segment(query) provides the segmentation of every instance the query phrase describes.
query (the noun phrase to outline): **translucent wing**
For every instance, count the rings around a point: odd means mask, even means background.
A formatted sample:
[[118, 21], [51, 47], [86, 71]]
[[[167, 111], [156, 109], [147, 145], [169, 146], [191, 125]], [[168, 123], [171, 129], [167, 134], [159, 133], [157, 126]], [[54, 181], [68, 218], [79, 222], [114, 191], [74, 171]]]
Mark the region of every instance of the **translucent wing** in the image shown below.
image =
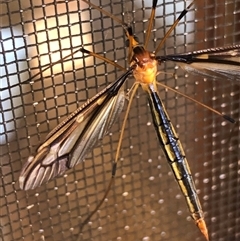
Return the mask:
[[175, 61], [179, 63], [182, 68], [191, 73], [203, 75], [204, 77], [219, 78], [236, 80], [240, 81], [240, 45], [218, 48], [208, 49], [186, 53], [185, 54], [173, 55], [161, 56], [157, 57], [159, 62], [163, 61]]
[[26, 190], [35, 188], [55, 177], [62, 174], [67, 170], [73, 167], [83, 160], [88, 152], [92, 149], [95, 143], [105, 135], [116, 119], [122, 110], [125, 98], [123, 89], [121, 87], [131, 72], [131, 68], [123, 75], [113, 83], [108, 86], [102, 91], [79, 108], [60, 124], [47, 136], [45, 141], [37, 150], [35, 156], [30, 156], [23, 168], [19, 178], [20, 188]]

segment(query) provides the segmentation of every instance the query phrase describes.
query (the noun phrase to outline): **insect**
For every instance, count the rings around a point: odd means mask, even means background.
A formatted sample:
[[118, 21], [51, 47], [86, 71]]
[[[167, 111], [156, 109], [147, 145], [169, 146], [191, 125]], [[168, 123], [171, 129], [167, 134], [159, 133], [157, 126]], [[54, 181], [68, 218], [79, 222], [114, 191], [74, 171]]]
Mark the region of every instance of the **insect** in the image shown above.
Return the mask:
[[[122, 22], [110, 14], [105, 12], [89, 2], [84, 0], [89, 5], [121, 23], [129, 42], [129, 69], [116, 80], [74, 112], [48, 135], [43, 143], [38, 148], [35, 156], [30, 156], [24, 166], [19, 178], [20, 188], [26, 190], [35, 188], [55, 177], [62, 174], [82, 161], [87, 154], [94, 146], [98, 140], [103, 138], [116, 120], [121, 112], [124, 104], [125, 96], [123, 86], [129, 76], [133, 75], [136, 81], [130, 93], [129, 103], [131, 103], [133, 97], [138, 87], [141, 86], [147, 95], [155, 129], [161, 146], [183, 194], [185, 198], [192, 217], [198, 227], [209, 241], [208, 233], [200, 203], [184, 151], [161, 100], [158, 94], [156, 78], [159, 73], [157, 69], [158, 65], [166, 61], [173, 61], [180, 62], [187, 71], [194, 72], [207, 76], [222, 77], [239, 80], [240, 72], [240, 60], [239, 62], [240, 49], [239, 45], [229, 47], [197, 51], [197, 52], [176, 55], [158, 56], [156, 55], [165, 40], [181, 19], [193, 5], [193, 2], [181, 14], [158, 47], [155, 52], [150, 52], [146, 49], [150, 36], [152, 24], [157, 3], [157, 1], [153, 1], [153, 9], [148, 28], [145, 44], [141, 45], [133, 34], [131, 26]], [[113, 176], [115, 175], [123, 131], [122, 130], [115, 161], [113, 164]], [[86, 54], [93, 55], [93, 53], [83, 48], [79, 50]], [[222, 116], [230, 121], [234, 121], [227, 116]], [[123, 130], [126, 122], [126, 117], [124, 120]], [[107, 60], [111, 64], [117, 66], [116, 64]], [[129, 112], [130, 104], [127, 112]]]

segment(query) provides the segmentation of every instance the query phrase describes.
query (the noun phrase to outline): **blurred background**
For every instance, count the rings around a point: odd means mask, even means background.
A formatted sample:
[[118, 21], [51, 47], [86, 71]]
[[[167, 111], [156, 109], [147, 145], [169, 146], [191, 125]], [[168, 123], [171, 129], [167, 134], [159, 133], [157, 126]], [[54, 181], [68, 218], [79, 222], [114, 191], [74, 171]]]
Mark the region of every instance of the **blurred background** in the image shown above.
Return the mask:
[[[58, 1], [42, 0], [31, 0], [5, 1], [1, 0], [0, 4], [1, 24], [0, 58], [1, 78], [0, 152], [2, 181], [0, 195], [2, 240], [49, 241], [67, 240], [75, 241], [79, 233], [81, 224], [102, 198], [111, 178], [111, 163], [114, 159], [124, 112], [108, 134], [88, 156], [85, 161], [64, 175], [34, 190], [26, 191], [20, 190], [18, 180], [22, 166], [50, 131], [73, 111], [121, 75], [122, 71], [98, 59], [85, 55], [80, 52], [56, 65], [50, 65], [82, 46], [115, 61], [126, 68], [128, 67], [126, 41], [122, 27], [108, 17], [79, 0]], [[239, 122], [240, 98], [239, 83], [225, 79], [220, 80], [206, 79], [200, 76], [189, 75], [174, 64], [166, 63], [159, 67], [160, 71], [174, 74], [174, 76], [161, 74], [157, 77], [159, 81], [188, 95], [232, 117], [238, 122], [234, 126], [215, 114], [170, 91], [159, 88], [159, 92], [169, 113], [170, 118], [178, 133], [189, 162], [203, 208], [212, 241], [240, 240], [240, 185]], [[139, 89], [131, 109], [126, 128], [114, 185], [103, 205], [84, 228], [81, 235], [81, 240], [132, 240], [153, 241], [157, 240], [200, 241], [205, 240], [191, 220], [185, 201], [179, 190], [158, 143], [152, 121], [150, 111], [145, 94]], [[196, 0], [192, 9], [181, 22], [166, 42], [164, 47], [157, 55], [163, 55], [231, 45], [240, 43], [240, 0]], [[142, 43], [151, 11], [151, 1], [117, 1], [101, 0], [94, 3], [126, 22], [132, 24], [136, 35]], [[158, 3], [149, 49], [153, 51], [168, 29], [190, 1], [170, 0]], [[126, 84], [126, 90], [130, 88], [135, 81], [130, 77]], [[36, 73], [40, 73], [29, 81]]]

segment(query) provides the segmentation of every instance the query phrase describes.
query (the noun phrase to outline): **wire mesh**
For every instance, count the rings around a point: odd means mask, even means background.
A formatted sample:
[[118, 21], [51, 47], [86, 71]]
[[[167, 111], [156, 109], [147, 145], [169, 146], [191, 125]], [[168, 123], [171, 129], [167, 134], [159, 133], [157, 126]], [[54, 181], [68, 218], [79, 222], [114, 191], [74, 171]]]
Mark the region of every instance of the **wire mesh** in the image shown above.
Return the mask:
[[[81, 1], [72, 0], [66, 1], [30, 0], [28, 1], [1, 1], [1, 140], [1, 170], [2, 174], [1, 197], [1, 233], [3, 241], [14, 240], [76, 240], [81, 223], [96, 206], [104, 194], [111, 176], [111, 163], [114, 159], [120, 129], [124, 112], [108, 134], [89, 155], [86, 160], [64, 175], [34, 190], [28, 191], [20, 191], [17, 180], [22, 166], [29, 156], [52, 129], [65, 117], [104, 87], [121, 75], [121, 71], [100, 60], [78, 53], [43, 72], [44, 68], [82, 46], [117, 62], [127, 68], [127, 55], [126, 40], [121, 26]], [[83, 229], [82, 240], [180, 240], [204, 240], [190, 218], [186, 205], [160, 149], [158, 145], [145, 95], [140, 89], [133, 104], [126, 128], [114, 185], [108, 197], [100, 209]], [[176, 127], [189, 161], [204, 210], [211, 240], [240, 240], [239, 145], [239, 123], [232, 125], [210, 112], [169, 91], [159, 89], [160, 94], [163, 99], [172, 121]], [[240, 43], [240, 0], [208, 0], [200, 1], [196, 0], [194, 7], [171, 35], [159, 55], [183, 52]], [[161, 74], [157, 78], [164, 83], [239, 120], [239, 85], [233, 81], [204, 79], [198, 76], [190, 76], [172, 64], [167, 64], [160, 67], [163, 72], [175, 73], [177, 77]], [[143, 43], [151, 8], [150, 1], [105, 1], [93, 2], [125, 21], [133, 24], [136, 35]], [[184, 0], [159, 1], [149, 49], [153, 50], [168, 28], [187, 4]], [[38, 72], [38, 76], [29, 83], [22, 83]], [[126, 89], [131, 87], [133, 82], [131, 78], [127, 83]]]

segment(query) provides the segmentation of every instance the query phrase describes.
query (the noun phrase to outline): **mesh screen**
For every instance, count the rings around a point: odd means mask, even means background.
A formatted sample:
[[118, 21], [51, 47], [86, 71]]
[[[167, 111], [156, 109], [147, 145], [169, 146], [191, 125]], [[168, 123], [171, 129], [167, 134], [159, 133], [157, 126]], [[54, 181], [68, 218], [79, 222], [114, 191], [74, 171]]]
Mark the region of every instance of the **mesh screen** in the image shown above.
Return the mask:
[[[80, 46], [118, 62], [122, 66], [127, 67], [127, 51], [123, 29], [119, 24], [80, 1], [21, 0], [17, 1], [1, 1], [1, 123], [1, 169], [2, 175], [1, 194], [1, 224], [2, 240], [39, 240], [43, 241], [76, 240], [81, 223], [96, 206], [103, 196], [111, 176], [111, 163], [114, 159], [124, 111], [109, 133], [88, 156], [85, 161], [58, 178], [34, 190], [24, 191], [19, 189], [18, 179], [22, 166], [29, 156], [46, 136], [60, 121], [111, 82], [121, 75], [121, 71], [101, 60], [78, 53], [54, 66], [49, 65], [64, 57]], [[102, 206], [83, 229], [82, 240], [140, 240], [144, 241], [157, 240], [205, 240], [192, 222], [184, 200], [162, 153], [157, 140], [145, 94], [140, 89], [133, 102], [124, 137], [114, 185]], [[240, 228], [239, 123], [234, 125], [226, 122], [222, 118], [174, 93], [160, 88], [159, 91], [181, 140], [190, 164], [205, 214], [211, 240], [240, 240]], [[184, 52], [213, 47], [225, 46], [240, 43], [240, 0], [197, 0], [194, 7], [181, 22], [166, 42], [159, 55]], [[198, 76], [190, 76], [173, 64], [168, 63], [158, 67], [162, 71], [176, 74], [176, 76], [160, 74], [158, 80], [230, 116], [239, 122], [239, 86], [235, 81], [204, 79]], [[151, 10], [151, 1], [104, 1], [93, 1], [124, 21], [133, 23], [134, 30], [140, 41], [144, 43], [144, 36]], [[186, 1], [172, 0], [159, 2], [148, 50], [153, 50], [176, 18], [187, 5]], [[126, 89], [131, 87], [134, 81], [131, 77], [126, 85]], [[22, 83], [39, 72], [31, 83]], [[47, 71], [42, 71], [47, 65], [51, 67]]]

